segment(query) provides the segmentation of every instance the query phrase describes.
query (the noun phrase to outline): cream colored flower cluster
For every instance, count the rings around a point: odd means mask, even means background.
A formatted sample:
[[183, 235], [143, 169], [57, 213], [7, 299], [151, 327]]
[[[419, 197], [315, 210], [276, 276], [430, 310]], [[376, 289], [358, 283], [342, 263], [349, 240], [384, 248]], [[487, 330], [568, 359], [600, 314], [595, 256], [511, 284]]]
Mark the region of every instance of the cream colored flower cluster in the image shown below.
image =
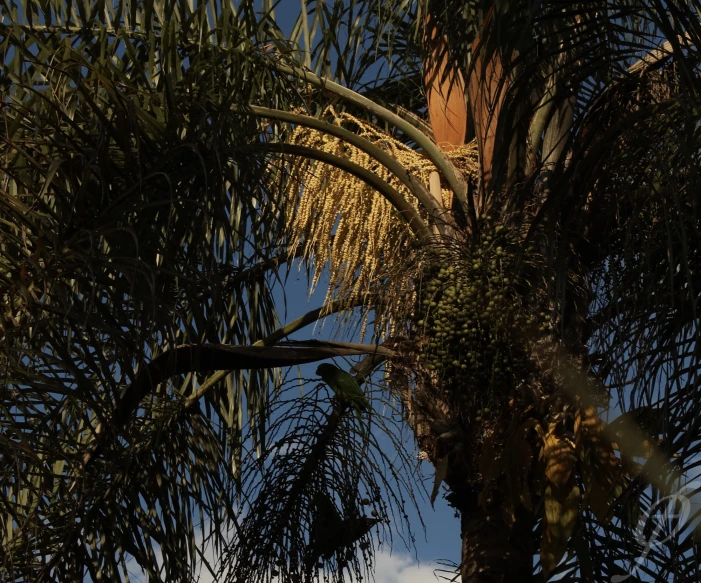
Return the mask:
[[[296, 209], [288, 224], [291, 240], [290, 251], [295, 256], [302, 245], [301, 257], [313, 264], [311, 290], [316, 286], [325, 267], [329, 268], [330, 282], [325, 302], [347, 298], [350, 306], [360, 300], [365, 306], [374, 303], [380, 286], [386, 286], [388, 276], [396, 271], [400, 262], [405, 262], [413, 235], [391, 204], [369, 185], [352, 175], [331, 165], [295, 156], [288, 161], [291, 178], [287, 193]], [[324, 114], [325, 121], [352, 131], [384, 150], [424, 183], [428, 184], [429, 175], [436, 168], [423, 154], [412, 149], [371, 123], [330, 108]], [[342, 140], [316, 130], [298, 126], [293, 131], [288, 141], [297, 145], [307, 146], [350, 161], [372, 172], [396, 189], [425, 216], [411, 192], [373, 157]], [[477, 171], [476, 147], [471, 144], [448, 154], [462, 171]], [[449, 208], [453, 192], [443, 190], [443, 205]]]

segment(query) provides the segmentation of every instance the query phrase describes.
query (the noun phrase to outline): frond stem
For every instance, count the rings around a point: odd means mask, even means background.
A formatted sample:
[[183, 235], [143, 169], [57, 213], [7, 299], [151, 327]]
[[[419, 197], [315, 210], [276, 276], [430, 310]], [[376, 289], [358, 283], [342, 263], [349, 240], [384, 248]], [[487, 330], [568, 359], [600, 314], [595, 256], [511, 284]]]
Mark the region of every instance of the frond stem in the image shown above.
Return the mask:
[[[309, 312], [297, 319], [276, 330], [266, 337], [251, 345], [262, 347], [271, 346], [300, 329], [322, 318], [342, 310], [358, 306], [363, 303], [359, 301], [355, 304], [349, 305], [347, 301], [336, 301], [327, 306], [320, 307]], [[220, 370], [211, 375], [205, 382], [203, 382], [195, 393], [187, 398], [184, 403], [184, 408], [187, 409], [191, 407], [198, 401], [214, 386], [225, 378], [232, 371], [228, 370]]]

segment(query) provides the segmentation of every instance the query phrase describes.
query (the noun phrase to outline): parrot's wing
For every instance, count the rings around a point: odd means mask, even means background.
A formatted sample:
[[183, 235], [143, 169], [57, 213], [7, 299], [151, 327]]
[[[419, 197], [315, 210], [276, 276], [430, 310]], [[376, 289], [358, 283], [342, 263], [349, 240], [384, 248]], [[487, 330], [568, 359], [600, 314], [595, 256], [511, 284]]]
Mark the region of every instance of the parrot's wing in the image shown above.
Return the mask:
[[355, 378], [345, 371], [333, 365], [324, 363], [317, 368], [317, 373], [339, 398], [350, 401], [357, 407], [363, 410], [369, 408], [369, 404], [365, 395]]
[[338, 369], [337, 374], [337, 381], [340, 386], [343, 387], [343, 391], [350, 397], [355, 398], [365, 398], [365, 395], [355, 378], [344, 370]]

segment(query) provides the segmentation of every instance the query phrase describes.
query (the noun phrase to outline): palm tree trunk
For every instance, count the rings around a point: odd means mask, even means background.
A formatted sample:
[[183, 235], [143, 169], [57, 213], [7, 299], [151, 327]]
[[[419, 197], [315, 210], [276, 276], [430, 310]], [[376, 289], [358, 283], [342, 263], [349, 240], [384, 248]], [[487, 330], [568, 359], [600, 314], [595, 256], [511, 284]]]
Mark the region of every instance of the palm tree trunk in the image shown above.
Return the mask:
[[533, 573], [534, 538], [532, 532], [533, 518], [524, 511], [509, 528], [502, 517], [501, 504], [491, 501], [486, 509], [478, 504], [474, 495], [470, 506], [462, 511], [461, 526], [462, 548], [462, 561], [460, 572], [462, 583], [528, 583], [534, 580]]
[[[533, 530], [535, 523], [534, 514], [519, 505], [515, 510], [510, 527], [505, 521], [504, 504], [498, 489], [492, 489], [485, 505], [480, 504], [479, 486], [467, 486], [468, 476], [478, 469], [459, 463], [450, 465], [445, 481], [451, 491], [447, 498], [451, 505], [461, 512], [461, 538], [462, 542], [460, 576], [463, 583], [532, 583], [535, 579], [533, 558], [537, 548]], [[403, 395], [409, 424], [412, 428], [420, 448], [435, 467], [445, 452], [441, 452], [437, 435], [446, 431], [446, 422], [439, 420], [450, 419], [450, 406], [431, 392], [431, 386], [418, 385], [414, 398], [407, 387]], [[395, 374], [396, 386], [406, 382], [405, 377]]]

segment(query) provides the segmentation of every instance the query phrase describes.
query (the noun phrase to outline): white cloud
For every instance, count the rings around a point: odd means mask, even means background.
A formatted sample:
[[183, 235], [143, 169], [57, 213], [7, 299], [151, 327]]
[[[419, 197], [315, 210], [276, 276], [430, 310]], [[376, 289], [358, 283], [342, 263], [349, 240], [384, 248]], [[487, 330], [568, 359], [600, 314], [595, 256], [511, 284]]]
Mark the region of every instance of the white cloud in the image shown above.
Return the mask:
[[[391, 553], [387, 551], [378, 551], [375, 556], [375, 571], [374, 575], [375, 583], [428, 583], [439, 580], [434, 571], [441, 568], [439, 565], [426, 562], [418, 563], [414, 557], [404, 553]], [[129, 560], [130, 576], [137, 581], [146, 581], [145, 574], [133, 562]], [[202, 568], [199, 574], [199, 578], [194, 580], [200, 583], [217, 583], [206, 568]], [[211, 545], [204, 551], [204, 557], [213, 565], [217, 564]]]
[[[426, 563], [419, 564], [413, 557], [406, 554], [383, 552], [376, 553], [375, 570], [375, 583], [428, 583], [433, 580], [438, 581], [434, 571], [439, 566]], [[200, 573], [199, 583], [213, 583], [213, 578], [204, 570]], [[209, 560], [214, 557], [208, 557]]]
[[409, 555], [396, 553], [390, 554], [387, 552], [380, 552], [376, 553], [375, 576], [376, 583], [426, 583], [432, 580], [438, 580], [434, 573], [437, 566], [426, 563], [417, 563], [415, 559]]

